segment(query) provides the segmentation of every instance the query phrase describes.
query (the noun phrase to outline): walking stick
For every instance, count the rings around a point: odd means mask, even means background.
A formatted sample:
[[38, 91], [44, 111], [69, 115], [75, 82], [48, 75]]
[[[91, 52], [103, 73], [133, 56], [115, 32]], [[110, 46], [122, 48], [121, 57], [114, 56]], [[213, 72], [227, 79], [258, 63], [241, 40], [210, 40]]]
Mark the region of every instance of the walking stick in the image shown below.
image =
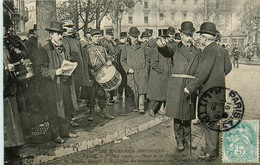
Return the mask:
[[191, 114], [191, 94], [189, 94], [189, 105], [190, 119], [190, 159], [192, 156], [192, 137], [191, 126], [192, 124], [191, 123], [192, 119]]

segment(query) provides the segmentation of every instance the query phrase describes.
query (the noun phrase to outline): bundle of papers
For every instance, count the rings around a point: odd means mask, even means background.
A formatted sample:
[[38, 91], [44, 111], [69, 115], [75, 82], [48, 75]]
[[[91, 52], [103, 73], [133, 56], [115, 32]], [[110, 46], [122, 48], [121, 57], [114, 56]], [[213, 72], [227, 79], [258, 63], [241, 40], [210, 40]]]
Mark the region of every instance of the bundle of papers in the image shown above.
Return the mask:
[[70, 76], [71, 76], [73, 72], [76, 68], [78, 64], [77, 62], [72, 62], [65, 60], [64, 59], [61, 67], [62, 71], [63, 69], [63, 74], [61, 75]]

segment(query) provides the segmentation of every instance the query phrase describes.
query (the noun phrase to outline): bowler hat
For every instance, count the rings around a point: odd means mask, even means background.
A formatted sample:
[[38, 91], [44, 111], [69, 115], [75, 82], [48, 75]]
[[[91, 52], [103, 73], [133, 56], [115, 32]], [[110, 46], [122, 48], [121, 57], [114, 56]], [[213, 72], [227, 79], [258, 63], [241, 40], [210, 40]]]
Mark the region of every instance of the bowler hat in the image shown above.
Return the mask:
[[147, 31], [148, 37], [152, 36], [153, 32], [153, 30], [151, 29], [145, 29], [146, 33]]
[[193, 23], [189, 21], [184, 21], [183, 23], [182, 21], [181, 27], [182, 28], [178, 30], [184, 33], [189, 35], [194, 33], [195, 32], [195, 28], [193, 27]]
[[132, 27], [128, 30], [130, 31], [127, 33], [133, 37], [137, 38], [140, 34], [140, 32], [137, 27]]
[[120, 32], [120, 38], [128, 37], [127, 36], [127, 32]]
[[63, 27], [64, 26], [75, 26], [75, 25], [72, 20], [68, 20], [64, 21]]
[[148, 37], [149, 36], [148, 31], [144, 31], [144, 33], [143, 31], [140, 38]]
[[102, 34], [100, 33], [102, 32], [98, 29], [92, 29], [91, 32], [91, 36], [98, 35]]
[[201, 24], [200, 29], [197, 33], [196, 31], [196, 33], [204, 34], [202, 33], [206, 34], [209, 34], [215, 36], [216, 36], [217, 33], [216, 26], [214, 23], [210, 22], [205, 22]]
[[61, 22], [53, 21], [52, 20], [50, 27], [51, 28], [45, 28], [46, 31], [61, 32], [61, 33], [66, 31], [67, 30], [63, 29], [62, 24]]
[[175, 30], [174, 27], [170, 26], [167, 30], [167, 34], [169, 34], [174, 35], [175, 34]]
[[108, 28], [110, 29], [106, 29], [106, 34], [112, 36], [114, 35], [114, 29], [112, 28]]

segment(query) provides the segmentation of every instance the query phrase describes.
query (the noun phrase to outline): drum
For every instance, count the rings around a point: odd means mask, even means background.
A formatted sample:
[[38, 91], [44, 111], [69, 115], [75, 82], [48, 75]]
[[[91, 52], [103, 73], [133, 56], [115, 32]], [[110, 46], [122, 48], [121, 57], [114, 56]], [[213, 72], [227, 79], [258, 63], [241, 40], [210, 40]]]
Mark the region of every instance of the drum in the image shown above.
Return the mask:
[[99, 70], [95, 76], [95, 80], [102, 86], [105, 91], [111, 91], [117, 89], [120, 85], [122, 81], [122, 77], [121, 75], [116, 69], [113, 65], [109, 66], [104, 66]]
[[15, 71], [14, 72], [10, 72], [12, 73], [12, 77], [16, 78], [19, 81], [25, 80], [30, 78], [34, 76], [34, 74], [33, 69], [31, 65], [27, 66], [23, 65], [23, 63], [19, 62], [15, 63], [14, 62], [15, 67]]

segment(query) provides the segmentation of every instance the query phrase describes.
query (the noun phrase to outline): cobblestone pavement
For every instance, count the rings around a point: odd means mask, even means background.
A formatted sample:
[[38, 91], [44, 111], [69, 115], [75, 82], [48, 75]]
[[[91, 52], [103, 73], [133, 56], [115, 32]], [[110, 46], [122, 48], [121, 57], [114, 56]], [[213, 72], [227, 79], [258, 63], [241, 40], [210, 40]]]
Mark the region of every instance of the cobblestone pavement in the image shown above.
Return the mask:
[[[173, 127], [172, 120], [170, 120], [165, 123], [159, 125], [153, 128], [131, 136], [126, 140], [119, 139], [121, 140], [102, 146], [98, 147], [59, 159], [47, 163], [48, 165], [71, 164], [69, 165], [78, 164], [147, 164], [152, 165], [190, 164], [221, 164], [221, 143], [220, 146], [220, 155], [218, 159], [210, 162], [206, 162], [198, 160], [198, 155], [203, 152], [201, 150], [205, 145], [205, 141], [201, 125], [192, 127], [193, 144], [195, 144], [198, 148], [193, 151], [191, 159], [189, 156], [189, 150], [187, 149], [181, 153], [176, 150], [176, 143], [174, 139]], [[226, 86], [238, 92], [243, 99], [245, 106], [245, 112], [244, 119], [259, 119], [260, 115], [260, 111], [258, 109], [260, 105], [259, 99], [260, 87], [259, 83], [260, 79], [260, 66], [244, 65], [240, 65], [240, 68], [233, 68], [232, 72], [227, 77]]]

